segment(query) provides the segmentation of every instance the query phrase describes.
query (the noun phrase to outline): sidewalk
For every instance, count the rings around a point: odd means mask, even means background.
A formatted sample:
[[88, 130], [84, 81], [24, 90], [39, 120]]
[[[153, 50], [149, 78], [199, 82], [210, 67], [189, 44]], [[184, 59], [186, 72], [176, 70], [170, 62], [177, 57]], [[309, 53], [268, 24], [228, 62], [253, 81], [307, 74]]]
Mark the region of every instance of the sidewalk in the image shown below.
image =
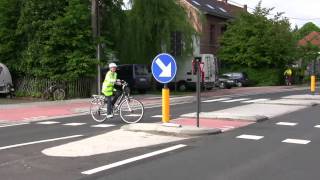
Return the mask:
[[[89, 113], [90, 103], [90, 99], [89, 98], [85, 99], [77, 99], [61, 101], [36, 102], [15, 104], [0, 104], [0, 122], [13, 122], [36, 121], [43, 120], [62, 117], [67, 117], [86, 114]], [[299, 89], [302, 87], [286, 87], [280, 86], [278, 87], [251, 87], [228, 89], [216, 90], [208, 92], [204, 92], [200, 95], [205, 98], [219, 97], [229, 95], [240, 95], [254, 93], [267, 93]], [[138, 95], [134, 97], [141, 100], [145, 107], [152, 107], [161, 106], [161, 96], [151, 95]], [[171, 104], [178, 103], [193, 102], [195, 99], [195, 97], [189, 95], [187, 96], [175, 96], [170, 99]]]

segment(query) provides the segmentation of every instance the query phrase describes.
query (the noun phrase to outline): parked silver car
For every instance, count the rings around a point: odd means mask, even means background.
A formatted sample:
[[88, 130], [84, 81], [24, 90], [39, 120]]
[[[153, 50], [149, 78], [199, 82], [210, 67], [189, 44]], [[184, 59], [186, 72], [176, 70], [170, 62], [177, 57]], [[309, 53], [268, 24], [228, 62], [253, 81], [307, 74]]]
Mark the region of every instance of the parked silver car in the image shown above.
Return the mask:
[[0, 94], [4, 94], [9, 96], [12, 97], [13, 95], [14, 90], [13, 86], [12, 79], [9, 69], [4, 64], [0, 63]]

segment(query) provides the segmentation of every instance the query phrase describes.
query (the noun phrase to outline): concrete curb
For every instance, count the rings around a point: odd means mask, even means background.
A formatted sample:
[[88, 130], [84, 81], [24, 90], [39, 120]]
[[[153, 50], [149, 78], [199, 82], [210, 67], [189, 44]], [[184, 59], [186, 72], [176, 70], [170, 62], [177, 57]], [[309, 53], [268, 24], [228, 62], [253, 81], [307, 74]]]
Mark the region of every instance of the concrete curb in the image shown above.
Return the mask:
[[121, 129], [127, 131], [141, 132], [145, 132], [155, 134], [159, 134], [177, 136], [183, 136], [181, 137], [190, 136], [197, 136], [208, 135], [217, 134], [223, 132], [219, 129], [211, 128], [200, 128], [193, 126], [166, 126], [162, 124], [156, 123], [139, 123], [135, 124], [130, 124], [122, 126]]
[[[238, 115], [225, 113], [216, 113], [204, 114], [200, 113], [200, 118], [220, 119], [231, 120], [229, 121], [235, 120], [239, 120], [255, 122], [259, 122], [264, 121], [270, 119], [266, 116], [260, 115], [250, 115], [246, 116], [242, 115]], [[196, 114], [194, 113], [189, 113], [191, 114], [186, 114], [181, 117], [195, 118], [196, 116]]]

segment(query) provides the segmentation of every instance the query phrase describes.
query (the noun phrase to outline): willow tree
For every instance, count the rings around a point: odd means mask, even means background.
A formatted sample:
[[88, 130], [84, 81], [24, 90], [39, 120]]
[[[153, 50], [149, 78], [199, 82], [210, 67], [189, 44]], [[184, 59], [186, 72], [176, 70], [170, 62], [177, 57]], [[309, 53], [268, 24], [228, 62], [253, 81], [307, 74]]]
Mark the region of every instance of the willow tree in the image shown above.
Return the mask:
[[8, 66], [11, 72], [15, 71], [18, 67], [17, 62], [16, 64], [17, 56], [17, 47], [16, 47], [19, 43], [17, 40], [15, 33], [14, 33], [17, 27], [17, 23], [19, 18], [20, 12], [21, 4], [20, 0], [0, 0], [0, 62], [4, 63]]
[[174, 32], [178, 32], [181, 34], [182, 44], [182, 53], [184, 54], [192, 52], [192, 38], [195, 32], [188, 18], [188, 16], [184, 8], [179, 4], [177, 0], [131, 0], [132, 9], [126, 12], [127, 17], [126, 26], [122, 31], [123, 37], [121, 43], [121, 48], [118, 50], [121, 63], [139, 63], [150, 64], [152, 59], [160, 52], [169, 52], [172, 46], [171, 37]]

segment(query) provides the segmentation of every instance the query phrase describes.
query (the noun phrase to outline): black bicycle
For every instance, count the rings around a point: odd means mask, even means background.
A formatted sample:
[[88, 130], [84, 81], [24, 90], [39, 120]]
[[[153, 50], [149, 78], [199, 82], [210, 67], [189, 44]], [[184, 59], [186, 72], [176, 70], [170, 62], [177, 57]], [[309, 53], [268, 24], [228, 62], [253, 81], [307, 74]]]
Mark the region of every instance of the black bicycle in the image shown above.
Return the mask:
[[[119, 97], [114, 105], [112, 113], [115, 115], [119, 114], [122, 120], [127, 123], [135, 123], [139, 122], [142, 118], [144, 114], [144, 107], [142, 103], [138, 100], [133, 98], [134, 97], [130, 97], [130, 90], [127, 83], [124, 81], [122, 81], [122, 93], [120, 97]], [[91, 102], [90, 113], [93, 119], [98, 122], [100, 123], [106, 120], [107, 118], [107, 106], [105, 102], [105, 96], [101, 95], [93, 95], [92, 98]]]
[[52, 99], [55, 100], [64, 100], [66, 95], [64, 88], [62, 85], [57, 85], [56, 83], [52, 83], [50, 87], [45, 90], [42, 95], [42, 98], [46, 100]]

